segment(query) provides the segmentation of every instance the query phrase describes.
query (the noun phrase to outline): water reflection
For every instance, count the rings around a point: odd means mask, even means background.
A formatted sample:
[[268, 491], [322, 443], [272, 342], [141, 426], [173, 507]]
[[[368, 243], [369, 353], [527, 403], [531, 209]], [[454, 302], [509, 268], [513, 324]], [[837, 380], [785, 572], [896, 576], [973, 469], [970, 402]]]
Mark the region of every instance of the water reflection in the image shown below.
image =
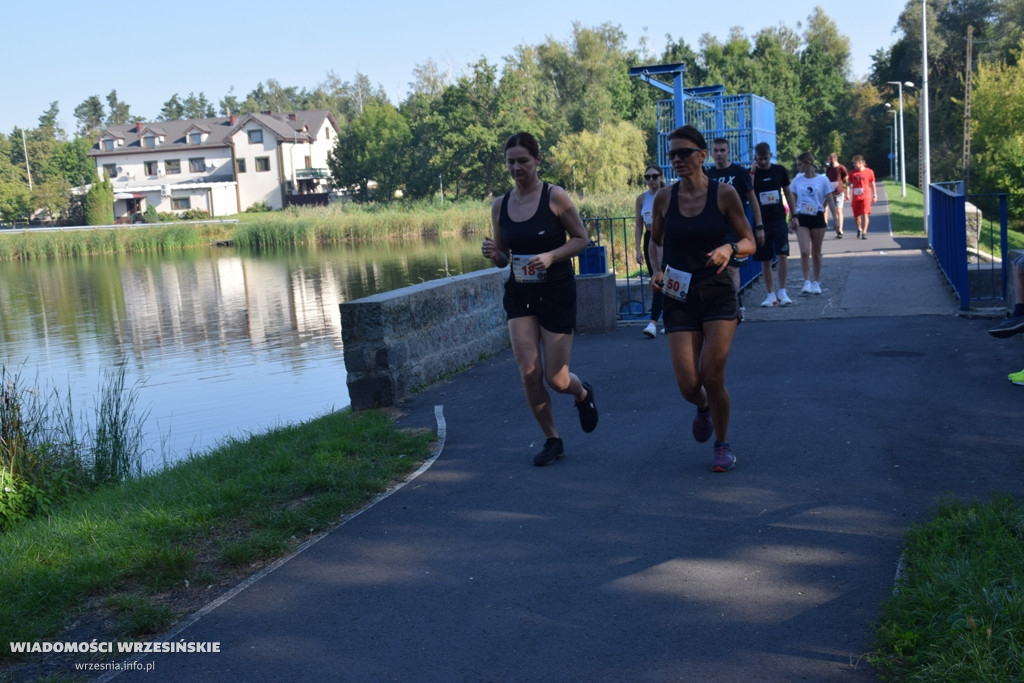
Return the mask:
[[140, 381], [139, 405], [150, 410], [146, 431], [153, 449], [147, 467], [213, 446], [225, 436], [240, 435], [306, 419], [349, 404], [342, 350], [339, 303], [412, 284], [486, 267], [478, 252], [478, 237], [464, 239], [377, 244], [341, 248], [303, 249], [253, 255], [226, 248], [169, 255], [114, 256], [52, 262], [0, 263], [0, 361], [43, 388], [56, 387], [62, 395], [70, 391], [74, 408], [92, 418], [104, 368], [123, 363], [129, 382]]

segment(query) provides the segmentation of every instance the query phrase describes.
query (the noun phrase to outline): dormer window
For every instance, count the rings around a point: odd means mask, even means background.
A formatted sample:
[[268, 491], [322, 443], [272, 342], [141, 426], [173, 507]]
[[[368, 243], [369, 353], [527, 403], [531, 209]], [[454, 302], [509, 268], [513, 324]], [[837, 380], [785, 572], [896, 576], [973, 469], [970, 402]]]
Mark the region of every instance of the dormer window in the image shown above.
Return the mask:
[[248, 142], [251, 144], [261, 144], [263, 141], [263, 131], [259, 129], [254, 130], [247, 130]]
[[143, 138], [143, 146], [146, 148], [155, 148], [157, 140], [156, 141], [156, 136], [152, 135], [148, 135]]
[[103, 150], [109, 152], [114, 150], [114, 140], [110, 138], [102, 140]]
[[202, 132], [190, 132], [189, 135], [189, 143], [193, 145], [198, 145], [202, 144]]

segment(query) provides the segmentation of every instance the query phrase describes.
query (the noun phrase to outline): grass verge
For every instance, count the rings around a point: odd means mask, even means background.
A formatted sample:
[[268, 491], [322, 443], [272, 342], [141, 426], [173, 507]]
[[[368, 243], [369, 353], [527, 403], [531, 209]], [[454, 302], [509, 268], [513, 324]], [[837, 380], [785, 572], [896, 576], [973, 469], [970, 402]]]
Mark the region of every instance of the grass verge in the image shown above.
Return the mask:
[[875, 631], [875, 652], [871, 662], [884, 681], [1024, 681], [1024, 509], [1005, 493], [986, 503], [941, 502], [932, 520], [908, 530], [904, 555], [905, 575], [898, 583], [893, 597], [884, 604]]
[[[891, 181], [883, 181], [889, 201], [890, 220], [893, 234], [898, 235], [912, 235], [921, 236], [925, 235], [923, 220], [923, 194], [918, 188], [907, 184], [907, 195], [904, 199], [901, 195], [900, 185]], [[1024, 234], [1021, 230], [1022, 226], [1011, 221], [1008, 226], [1007, 237], [1009, 249], [1024, 249]], [[998, 212], [989, 207], [989, 216], [996, 218], [994, 228], [996, 232], [994, 239], [996, 243], [993, 250], [998, 257]]]
[[206, 455], [195, 457], [157, 473], [96, 490], [38, 519], [27, 520], [0, 535], [0, 566], [4, 567], [0, 591], [0, 680], [28, 680], [55, 672], [42, 669], [62, 664], [55, 656], [11, 655], [7, 643], [46, 640], [70, 642], [140, 638], [160, 633], [252, 571], [338, 523], [342, 515], [359, 508], [427, 458], [433, 435], [397, 430], [389, 416], [379, 412], [352, 413], [346, 410], [244, 439], [229, 440]]

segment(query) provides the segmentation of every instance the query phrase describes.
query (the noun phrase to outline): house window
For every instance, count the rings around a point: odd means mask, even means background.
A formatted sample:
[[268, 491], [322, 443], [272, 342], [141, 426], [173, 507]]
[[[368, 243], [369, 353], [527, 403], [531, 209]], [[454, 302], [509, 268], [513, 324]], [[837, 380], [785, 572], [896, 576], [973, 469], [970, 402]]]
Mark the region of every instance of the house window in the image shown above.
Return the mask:
[[156, 176], [158, 173], [158, 161], [144, 161], [144, 171], [145, 175], [150, 176]]
[[330, 134], [331, 132], [329, 127], [325, 129], [325, 135], [326, 139], [330, 139]]
[[116, 164], [104, 164], [103, 168], [108, 177], [112, 179], [117, 177], [117, 168]]
[[206, 169], [205, 160], [204, 158], [189, 158], [189, 164], [190, 172], [197, 173], [205, 172]]
[[305, 168], [307, 169], [311, 169], [312, 168], [311, 157], [309, 156], [305, 156], [304, 159]]
[[256, 172], [266, 172], [270, 170], [270, 162], [269, 157], [258, 157], [255, 159], [256, 165]]
[[263, 130], [247, 130], [248, 138], [248, 142], [251, 144], [261, 144], [263, 141]]
[[189, 134], [189, 140], [190, 144], [197, 145], [202, 144], [202, 134], [199, 132], [193, 132]]
[[171, 206], [172, 210], [187, 210], [191, 208], [190, 197], [171, 197]]
[[151, 135], [144, 137], [143, 142], [145, 148], [155, 148], [156, 144], [156, 137]]
[[246, 172], [246, 159], [236, 159], [236, 167], [237, 173], [241, 174]]
[[103, 143], [103, 150], [108, 152], [114, 150], [114, 139], [104, 139], [102, 145]]
[[169, 159], [165, 161], [165, 170], [168, 175], [181, 173], [181, 166], [180, 159]]

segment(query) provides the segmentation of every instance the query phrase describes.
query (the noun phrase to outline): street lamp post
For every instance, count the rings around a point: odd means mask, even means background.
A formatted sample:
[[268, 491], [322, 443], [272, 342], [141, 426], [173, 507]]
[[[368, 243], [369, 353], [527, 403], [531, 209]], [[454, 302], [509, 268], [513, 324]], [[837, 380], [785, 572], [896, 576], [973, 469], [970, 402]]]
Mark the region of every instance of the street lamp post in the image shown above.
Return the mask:
[[899, 103], [898, 107], [899, 123], [900, 170], [901, 176], [901, 197], [906, 197], [905, 147], [905, 145], [902, 90], [902, 86], [914, 87], [913, 83], [909, 81], [901, 82], [895, 81], [891, 81], [887, 84], [894, 84], [898, 86], [898, 95]]
[[890, 175], [896, 182], [899, 177], [899, 170], [901, 167], [898, 161], [897, 153], [899, 148], [899, 140], [897, 134], [896, 116], [897, 112], [893, 109], [891, 104], [885, 103], [887, 109], [887, 113], [893, 115], [892, 125], [887, 127], [891, 129], [890, 142]]

